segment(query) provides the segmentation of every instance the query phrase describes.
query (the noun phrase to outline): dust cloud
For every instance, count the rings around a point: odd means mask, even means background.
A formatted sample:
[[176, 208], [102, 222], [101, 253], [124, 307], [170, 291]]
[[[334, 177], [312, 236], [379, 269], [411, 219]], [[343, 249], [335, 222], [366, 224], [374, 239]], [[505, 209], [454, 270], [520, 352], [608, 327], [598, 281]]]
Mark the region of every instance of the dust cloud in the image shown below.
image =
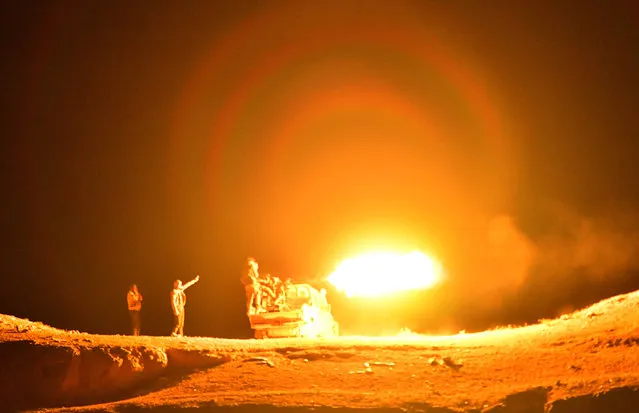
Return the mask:
[[[457, 294], [463, 295], [462, 301], [469, 307], [468, 312], [476, 310], [503, 314], [508, 309], [522, 312], [524, 318], [534, 318], [535, 308], [547, 312], [538, 316], [556, 315], [566, 308], [573, 308], [604, 297], [595, 293], [604, 286], [620, 285], [639, 269], [639, 216], [630, 212], [619, 212], [588, 216], [564, 208], [554, 211], [552, 222], [533, 238], [527, 234], [513, 216], [503, 215], [481, 220], [467, 232], [460, 254], [467, 256], [462, 268], [458, 268], [458, 278], [452, 281]], [[547, 314], [554, 305], [554, 314]]]
[[543, 253], [539, 265], [547, 271], [552, 271], [557, 277], [579, 269], [584, 276], [594, 281], [604, 281], [612, 277], [617, 277], [625, 273], [639, 269], [639, 217], [631, 213], [623, 213], [598, 217], [586, 217], [571, 213], [563, 213], [562, 218], [563, 224], [558, 232], [540, 241], [540, 249]]

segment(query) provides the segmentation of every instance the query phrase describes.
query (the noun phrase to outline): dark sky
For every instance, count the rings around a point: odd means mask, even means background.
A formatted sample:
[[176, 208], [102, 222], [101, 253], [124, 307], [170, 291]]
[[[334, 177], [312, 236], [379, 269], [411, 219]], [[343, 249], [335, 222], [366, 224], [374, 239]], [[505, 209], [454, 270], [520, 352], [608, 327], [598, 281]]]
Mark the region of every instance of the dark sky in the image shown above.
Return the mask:
[[255, 256], [265, 271], [321, 283], [340, 260], [375, 247], [426, 250], [442, 260], [448, 276], [438, 289], [398, 302], [365, 303], [348, 300], [331, 290], [337, 320], [355, 333], [359, 324], [382, 316], [389, 324], [425, 331], [486, 328], [495, 324], [533, 322], [617, 293], [639, 289], [639, 189], [636, 178], [639, 89], [639, 15], [631, 2], [567, 1], [386, 1], [262, 1], [10, 2], [0, 17], [2, 57], [0, 67], [3, 114], [1, 159], [3, 286], [0, 290], [0, 312], [41, 321], [59, 327], [99, 333], [127, 333], [125, 294], [129, 283], [137, 283], [146, 298], [143, 329], [150, 334], [167, 334], [170, 326], [168, 295], [172, 281], [201, 275], [202, 281], [189, 291], [186, 334], [237, 338], [249, 334], [239, 276], [246, 256]]

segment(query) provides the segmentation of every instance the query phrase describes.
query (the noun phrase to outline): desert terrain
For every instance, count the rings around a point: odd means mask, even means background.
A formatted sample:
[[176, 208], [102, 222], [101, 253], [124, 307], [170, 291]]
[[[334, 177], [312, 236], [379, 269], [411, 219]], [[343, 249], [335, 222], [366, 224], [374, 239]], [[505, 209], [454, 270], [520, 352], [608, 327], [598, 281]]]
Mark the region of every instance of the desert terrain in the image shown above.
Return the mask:
[[294, 339], [238, 340], [218, 338], [97, 335], [62, 330], [8, 315], [0, 315], [0, 411], [55, 412], [173, 412], [186, 411], [221, 412], [454, 412], [557, 412], [639, 412], [639, 291], [607, 299], [579, 311], [533, 325], [501, 328], [479, 333], [448, 336], [425, 336], [406, 332], [390, 337], [341, 337], [329, 339]]

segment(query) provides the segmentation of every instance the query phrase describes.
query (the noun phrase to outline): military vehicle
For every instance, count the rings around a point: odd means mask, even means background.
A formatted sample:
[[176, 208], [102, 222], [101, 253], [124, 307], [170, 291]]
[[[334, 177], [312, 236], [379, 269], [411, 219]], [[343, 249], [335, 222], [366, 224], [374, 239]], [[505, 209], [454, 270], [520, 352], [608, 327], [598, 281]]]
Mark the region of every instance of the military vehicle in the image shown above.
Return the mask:
[[249, 314], [250, 325], [254, 332], [254, 337], [259, 339], [268, 338], [301, 337], [313, 338], [338, 336], [339, 332], [339, 326], [332, 316], [331, 307], [326, 298], [326, 290], [319, 291], [311, 285], [304, 283], [287, 283], [282, 290], [276, 301], [278, 305], [263, 309], [255, 314]]

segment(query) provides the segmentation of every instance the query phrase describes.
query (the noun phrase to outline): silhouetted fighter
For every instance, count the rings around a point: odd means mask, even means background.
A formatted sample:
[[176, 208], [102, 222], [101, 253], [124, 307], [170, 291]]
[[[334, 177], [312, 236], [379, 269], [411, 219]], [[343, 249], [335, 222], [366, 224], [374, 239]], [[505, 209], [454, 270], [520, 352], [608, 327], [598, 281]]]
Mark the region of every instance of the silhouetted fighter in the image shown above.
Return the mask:
[[132, 329], [132, 334], [136, 336], [140, 335], [141, 326], [140, 313], [142, 305], [143, 297], [139, 291], [137, 285], [133, 284], [130, 288], [127, 294], [127, 305], [129, 312], [131, 321]]
[[170, 294], [171, 305], [174, 317], [174, 326], [171, 335], [174, 336], [183, 336], [184, 323], [185, 319], [185, 311], [186, 295], [184, 291], [195, 283], [199, 281], [199, 274], [194, 279], [183, 285], [181, 280], [174, 281], [174, 287]]
[[259, 306], [258, 302], [259, 284], [259, 274], [258, 272], [259, 266], [255, 259], [250, 256], [247, 260], [247, 265], [245, 270], [241, 277], [241, 281], [245, 288], [247, 307], [247, 315], [256, 314]]

